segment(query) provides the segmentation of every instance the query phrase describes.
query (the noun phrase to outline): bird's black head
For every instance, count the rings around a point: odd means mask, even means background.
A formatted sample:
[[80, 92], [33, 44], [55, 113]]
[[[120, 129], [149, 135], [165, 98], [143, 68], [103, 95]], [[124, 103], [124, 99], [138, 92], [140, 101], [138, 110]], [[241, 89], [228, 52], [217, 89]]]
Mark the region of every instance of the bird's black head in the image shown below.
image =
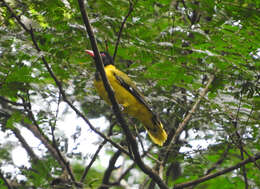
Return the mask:
[[[108, 52], [100, 52], [100, 53], [104, 66], [111, 65], [112, 63], [112, 65], [114, 64], [113, 59], [109, 54]], [[94, 58], [95, 58], [94, 52], [90, 50], [86, 50], [86, 54], [87, 53]]]
[[109, 54], [108, 52], [100, 52], [100, 54], [102, 58], [104, 66], [111, 65], [109, 64], [113, 65], [114, 64], [113, 59]]

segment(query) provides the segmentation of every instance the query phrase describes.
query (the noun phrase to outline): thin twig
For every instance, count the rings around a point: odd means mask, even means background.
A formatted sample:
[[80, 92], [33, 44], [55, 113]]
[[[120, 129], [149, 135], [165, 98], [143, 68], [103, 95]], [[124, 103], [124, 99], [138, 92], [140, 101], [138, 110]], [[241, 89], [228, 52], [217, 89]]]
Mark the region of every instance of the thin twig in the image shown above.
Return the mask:
[[28, 106], [28, 104], [19, 103], [11, 101], [1, 96], [0, 95], [0, 100], [11, 104], [17, 106]]
[[136, 163], [132, 163], [125, 171], [119, 178], [116, 182], [110, 183], [110, 185], [119, 185], [122, 179], [136, 166]]
[[60, 158], [66, 166], [66, 170], [70, 176], [72, 181], [75, 183], [76, 183], [76, 180], [73, 173], [69, 163], [63, 156], [60, 150], [59, 149], [56, 138], [55, 137], [55, 131], [58, 115], [59, 111], [59, 107], [61, 100], [61, 93], [59, 92], [58, 100], [57, 105], [55, 116], [55, 118], [54, 123], [50, 122], [51, 130], [52, 140], [52, 144], [56, 151], [58, 156], [59, 156], [59, 160]]
[[[213, 164], [213, 166], [208, 169], [204, 175], [204, 176], [208, 175], [214, 170], [221, 164], [223, 163], [226, 158], [230, 148], [230, 146], [228, 143], [227, 147], [223, 153], [218, 161]], [[195, 184], [191, 187], [189, 188], [191, 189], [196, 188], [197, 184]]]
[[190, 21], [191, 19], [191, 17], [189, 13], [188, 14], [188, 9], [186, 5], [185, 0], [181, 0], [182, 3], [187, 17]]
[[[238, 145], [240, 152], [241, 160], [244, 160], [244, 156], [243, 147], [242, 137], [240, 135], [238, 131], [237, 125], [239, 121], [239, 114], [241, 106], [242, 100], [242, 94], [240, 94], [240, 97], [237, 111], [235, 119], [235, 121], [232, 121], [233, 125], [235, 129], [235, 133], [237, 137]], [[246, 169], [244, 164], [242, 167], [242, 169], [245, 185], [245, 189], [248, 189], [249, 185], [248, 187], [248, 183], [247, 174]]]
[[[195, 112], [202, 99], [204, 98], [208, 91], [210, 86], [214, 80], [215, 76], [213, 74], [208, 81], [204, 89], [200, 93], [198, 98], [194, 104], [191, 109], [180, 124], [179, 125], [175, 132], [176, 133], [170, 133], [169, 138], [166, 142], [166, 147], [160, 151], [159, 159], [159, 163], [157, 163], [154, 169], [160, 174], [161, 173], [162, 175], [164, 165], [165, 165], [169, 157], [171, 152], [175, 145], [179, 136], [182, 132], [190, 120], [192, 116]], [[154, 180], [149, 184], [153, 185]]]
[[116, 57], [118, 47], [119, 45], [120, 40], [124, 26], [128, 18], [133, 10], [134, 5], [133, 4], [131, 0], [129, 0], [129, 9], [127, 14], [123, 20], [123, 21], [120, 28], [117, 39], [114, 52], [113, 57], [114, 62]]
[[162, 162], [164, 166], [165, 162], [166, 164], [169, 154], [174, 147], [175, 144], [178, 137], [182, 132], [190, 120], [192, 116], [195, 112], [198, 107], [198, 106], [203, 98], [204, 98], [208, 91], [210, 86], [212, 83], [215, 77], [213, 74], [208, 81], [207, 84], [203, 90], [200, 94], [200, 95], [193, 106], [189, 112], [185, 117], [183, 121], [181, 122], [176, 130], [176, 131], [172, 139], [171, 140], [170, 144], [167, 146], [166, 151], [166, 156], [165, 154], [164, 158]]
[[254, 162], [256, 160], [260, 159], [260, 153], [259, 153], [254, 156], [247, 159], [238, 163], [235, 165], [222, 170], [211, 174], [209, 174], [200, 178], [196, 180], [190, 181], [185, 183], [177, 184], [174, 187], [174, 189], [180, 189], [191, 186], [204, 182], [211, 179], [227, 173], [239, 168], [244, 165]]
[[135, 128], [135, 132], [141, 146], [143, 153], [145, 151], [144, 148], [144, 146], [140, 135], [136, 126], [136, 124], [132, 123], [131, 123], [134, 127]]
[[[86, 167], [80, 180], [81, 183], [83, 183], [86, 177], [88, 172], [98, 156], [99, 153], [103, 147], [107, 142], [105, 139], [99, 146], [95, 153], [90, 162]], [[111, 136], [113, 132], [112, 133], [113, 127], [114, 127], [116, 123], [115, 122], [111, 124], [109, 129], [108, 136]]]
[[219, 166], [225, 159], [229, 151], [230, 147], [229, 143], [227, 146], [227, 147], [221, 156], [221, 157], [216, 163], [215, 162], [213, 166], [209, 168], [205, 174], [206, 175], [210, 174], [211, 172], [217, 168], [217, 166]]
[[80, 180], [81, 183], [83, 183], [86, 177], [88, 172], [98, 156], [99, 153], [103, 147], [106, 143], [108, 141], [104, 140], [99, 146], [91, 160], [87, 167], [86, 167]]
[[[38, 125], [32, 124], [28, 123], [28, 121], [24, 121], [24, 119], [21, 120], [21, 125], [28, 129], [37, 139], [39, 139], [48, 150], [53, 157], [60, 165], [64, 170], [68, 170], [66, 168], [66, 162], [61, 160], [60, 156], [58, 155], [57, 151], [53, 146], [51, 142], [48, 138], [48, 137], [44, 135], [44, 133], [40, 130]], [[27, 117], [33, 122], [32, 116], [27, 113], [27, 116], [24, 111], [23, 113], [21, 110], [15, 109], [11, 107], [6, 104], [4, 108], [13, 111], [17, 111], [21, 113], [22, 117]], [[26, 147], [24, 142], [22, 142], [23, 146], [27, 151], [30, 156], [33, 157], [35, 156], [33, 152], [34, 151], [30, 151], [29, 148]], [[19, 133], [17, 132], [16, 131], [16, 136], [20, 141], [19, 137]], [[8, 117], [11, 115], [7, 115]], [[17, 130], [13, 130], [14, 132]], [[31, 105], [27, 106], [30, 107], [30, 106]], [[29, 110], [25, 110], [27, 111]], [[35, 123], [37, 124], [37, 122]]]
[[[248, 158], [252, 158], [252, 156], [247, 152], [248, 151], [244, 149], [243, 145], [239, 145], [238, 142], [240, 139], [241, 141], [241, 137], [237, 131], [236, 133], [235, 133], [238, 138], [238, 140], [234, 139], [234, 138], [231, 134], [230, 137], [233, 143], [234, 144], [246, 154]], [[230, 111], [227, 110], [229, 109], [225, 106], [223, 107], [225, 110], [225, 112], [229, 112], [227, 115], [229, 120], [230, 120], [231, 123], [233, 121], [235, 116], [233, 115], [232, 114]], [[254, 163], [257, 169], [258, 168], [260, 171], [260, 166], [255, 160]], [[247, 121], [245, 125], [247, 125], [247, 124], [249, 120], [249, 116], [247, 120]], [[251, 115], [253, 111], [253, 109], [251, 109], [250, 114]], [[220, 111], [222, 111], [221, 109]]]

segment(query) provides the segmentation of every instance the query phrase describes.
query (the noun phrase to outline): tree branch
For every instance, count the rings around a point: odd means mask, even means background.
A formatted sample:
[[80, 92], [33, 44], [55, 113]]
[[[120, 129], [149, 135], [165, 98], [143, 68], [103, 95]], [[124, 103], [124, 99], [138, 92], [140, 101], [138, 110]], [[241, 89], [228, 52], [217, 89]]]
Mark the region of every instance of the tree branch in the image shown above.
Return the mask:
[[207, 175], [200, 178], [196, 180], [190, 181], [185, 183], [177, 184], [174, 187], [174, 189], [180, 189], [194, 185], [201, 183], [216, 177], [232, 171], [241, 167], [249, 163], [251, 163], [255, 161], [256, 160], [260, 159], [260, 153], [257, 153], [256, 155], [238, 163], [236, 165], [232, 166], [220, 171], [210, 174]]
[[221, 164], [225, 159], [226, 158], [230, 148], [230, 145], [228, 144], [227, 148], [226, 148], [221, 157], [215, 164], [214, 162], [214, 165], [208, 169], [205, 175], [207, 175], [211, 173], [211, 172], [217, 168], [217, 166]]
[[[62, 161], [58, 155], [56, 150], [52, 145], [50, 141], [47, 136], [44, 135], [40, 129], [38, 125], [33, 124], [27, 122], [22, 119], [20, 122], [20, 124], [26, 128], [38, 139], [39, 139], [48, 150], [53, 157], [53, 158], [57, 160], [61, 167], [66, 170], [66, 166], [63, 161]], [[20, 112], [23, 116], [24, 117], [28, 117], [33, 123], [32, 117], [31, 119], [30, 115], [26, 115], [25, 113], [20, 110], [10, 107], [9, 105], [4, 102], [5, 103], [1, 103], [1, 104], [5, 110], [6, 109], [8, 112], [16, 112], [14, 111]], [[10, 117], [11, 116], [10, 113], [7, 113], [6, 111], [6, 116]], [[32, 153], [28, 151], [28, 154], [32, 155]], [[37, 124], [37, 122], [35, 123]]]
[[183, 121], [181, 122], [176, 130], [175, 134], [174, 135], [166, 149], [166, 156], [165, 154], [162, 164], [163, 162], [163, 166], [167, 161], [169, 154], [174, 147], [175, 144], [178, 137], [182, 132], [190, 120], [192, 116], [195, 112], [202, 99], [204, 98], [208, 91], [210, 86], [212, 83], [215, 77], [213, 74], [208, 81], [207, 84], [203, 90], [200, 94], [200, 95], [195, 103], [189, 112], [185, 117]]
[[[241, 138], [239, 131], [238, 133], [238, 129], [239, 115], [240, 110], [242, 101], [241, 102], [242, 98], [242, 94], [240, 92], [240, 97], [237, 111], [235, 119], [235, 121], [232, 121], [232, 123], [235, 129], [235, 133], [237, 137], [237, 141], [240, 152], [240, 154], [241, 160], [245, 160], [244, 159], [243, 144], [242, 137]], [[242, 171], [244, 179], [245, 185], [245, 189], [248, 189], [249, 185], [248, 184], [247, 173], [246, 168], [243, 164], [242, 169]]]
[[106, 91], [112, 104], [114, 113], [115, 113], [117, 119], [126, 136], [127, 142], [128, 140], [128, 145], [130, 145], [134, 156], [134, 160], [135, 160], [137, 164], [143, 172], [151, 177], [158, 184], [160, 188], [168, 188], [167, 186], [159, 176], [149, 167], [144, 164], [139, 153], [138, 146], [136, 141], [126, 123], [126, 122], [122, 116], [119, 106], [115, 98], [114, 93], [107, 79], [102, 61], [96, 42], [93, 31], [88, 18], [83, 1], [84, 0], [78, 0], [78, 2], [83, 21], [84, 23], [90, 39], [91, 45], [95, 55], [95, 59], [96, 67], [100, 74]]
[[15, 106], [28, 106], [28, 104], [19, 103], [11, 101], [1, 96], [0, 95], [0, 100], [5, 102], [8, 103], [9, 103]]
[[110, 185], [119, 185], [122, 179], [136, 166], [136, 163], [132, 163], [124, 172], [118, 179], [116, 182], [110, 183]]
[[[99, 146], [90, 162], [88, 165], [85, 169], [83, 174], [80, 180], [81, 183], [83, 183], [86, 177], [88, 172], [92, 165], [95, 161], [98, 156], [99, 153], [103, 147], [106, 143], [108, 141], [104, 140]], [[112, 134], [112, 130], [115, 124], [114, 122], [113, 124], [111, 124], [109, 129], [108, 136], [111, 136]]]
[[[136, 165], [136, 164], [134, 161], [121, 175], [117, 180], [118, 181], [116, 181], [112, 183], [108, 183], [111, 185], [120, 185], [121, 180], [129, 173], [129, 170], [130, 172], [132, 168], [133, 169]], [[148, 150], [144, 152], [141, 157], [143, 158], [152, 150], [153, 146], [152, 145], [147, 149]]]
[[122, 23], [119, 31], [118, 36], [116, 43], [114, 52], [113, 57], [114, 62], [116, 57], [118, 47], [119, 45], [120, 40], [124, 26], [128, 18], [133, 10], [134, 5], [133, 4], [131, 0], [129, 0], [129, 9], [127, 14], [124, 19]]
[[95, 161], [99, 153], [103, 147], [106, 143], [108, 141], [104, 140], [99, 146], [90, 162], [87, 167], [86, 167], [82, 176], [80, 180], [81, 183], [83, 183], [86, 177], [88, 172], [92, 165]]
[[20, 142], [23, 147], [26, 151], [29, 156], [30, 156], [31, 160], [34, 164], [38, 164], [39, 166], [39, 163], [44, 170], [44, 173], [46, 173], [46, 176], [49, 178], [51, 178], [51, 175], [50, 175], [46, 166], [37, 156], [26, 141], [23, 137], [20, 132], [17, 128], [13, 128], [10, 130], [12, 130], [16, 137]]
[[109, 179], [112, 173], [112, 172], [115, 168], [115, 164], [117, 160], [120, 156], [121, 155], [121, 151], [118, 150], [111, 158], [109, 162], [108, 168], [106, 170], [103, 177], [102, 184], [99, 188], [100, 189], [106, 189], [110, 188], [107, 186], [111, 183], [109, 183]]
[[[239, 133], [236, 131], [235, 133], [237, 138], [239, 139], [236, 139], [232, 136], [235, 134], [231, 135], [230, 136], [230, 137], [234, 145], [235, 144], [240, 150], [241, 151], [242, 149], [243, 153], [245, 153], [249, 158], [253, 158], [252, 157], [247, 151], [247, 150], [244, 149], [243, 145], [239, 145], [238, 142], [241, 141], [241, 137]], [[236, 116], [231, 113], [227, 108], [228, 107], [224, 106], [225, 112], [228, 112], [228, 114], [226, 114], [228, 118], [232, 124], [232, 125], [234, 124], [233, 121], [234, 120]], [[260, 170], [260, 166], [255, 160], [254, 162], [255, 166]], [[249, 118], [248, 119], [245, 125], [247, 125]], [[252, 113], [252, 109], [251, 108], [250, 114]]]
[[[218, 165], [220, 165], [226, 158], [230, 148], [230, 146], [228, 143], [227, 147], [218, 161], [214, 163], [212, 167], [209, 168], [204, 175], [204, 176], [209, 175], [212, 171], [216, 169]], [[189, 188], [192, 189], [196, 187], [198, 185], [196, 184], [195, 184], [191, 187]]]
[[[42, 139], [44, 138], [48, 140], [44, 141], [49, 144], [48, 146], [49, 148], [47, 149], [51, 149], [54, 153], [54, 151], [56, 152], [54, 157], [56, 157], [56, 161], [57, 159], [65, 171], [67, 172], [74, 184], [76, 184], [76, 180], [73, 173], [69, 163], [66, 159], [61, 153], [56, 144], [56, 142], [54, 139], [52, 143], [51, 142], [43, 133], [40, 128], [40, 127], [37, 122], [33, 113], [31, 107], [30, 97], [28, 92], [27, 90], [28, 106], [24, 106], [24, 108], [27, 113], [30, 120], [32, 120], [34, 126], [36, 126], [37, 130], [41, 133], [40, 135], [44, 136]], [[24, 105], [26, 103], [25, 99], [22, 97], [21, 97], [23, 101]], [[30, 130], [29, 127], [28, 129]], [[52, 125], [51, 126], [52, 128]]]
[[16, 137], [20, 142], [23, 147], [26, 151], [28, 155], [29, 155], [33, 162], [38, 162], [39, 160], [39, 159], [31, 148], [23, 137], [20, 132], [17, 128], [13, 128], [11, 129]]

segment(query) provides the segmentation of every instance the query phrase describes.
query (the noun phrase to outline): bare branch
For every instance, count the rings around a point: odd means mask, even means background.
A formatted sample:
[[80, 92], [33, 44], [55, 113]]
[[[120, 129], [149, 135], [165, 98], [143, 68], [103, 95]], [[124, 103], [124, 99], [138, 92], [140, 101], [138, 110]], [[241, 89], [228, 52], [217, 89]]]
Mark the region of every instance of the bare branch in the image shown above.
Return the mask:
[[26, 141], [23, 137], [20, 132], [17, 128], [13, 128], [10, 130], [12, 130], [16, 137], [20, 142], [23, 147], [26, 151], [28, 155], [29, 155], [33, 162], [38, 162], [39, 160], [35, 153], [34, 152]]
[[[89, 170], [95, 161], [98, 156], [99, 153], [103, 147], [106, 143], [108, 141], [104, 140], [99, 146], [90, 162], [87, 167], [86, 167], [82, 176], [80, 180], [81, 183], [83, 183], [86, 177]], [[108, 136], [111, 136], [112, 134], [113, 127], [114, 127], [116, 123], [112, 123], [110, 126], [108, 134]]]
[[120, 156], [121, 155], [121, 151], [117, 151], [111, 158], [109, 162], [108, 168], [106, 170], [104, 174], [101, 187], [98, 188], [101, 189], [105, 189], [110, 188], [107, 186], [111, 183], [109, 183], [109, 179], [112, 173], [112, 172], [115, 168], [115, 164], [117, 160]]
[[119, 45], [120, 40], [124, 26], [126, 22], [126, 21], [130, 15], [133, 10], [134, 5], [133, 4], [131, 0], [129, 0], [129, 9], [127, 14], [123, 20], [122, 24], [121, 25], [118, 35], [118, 37], [116, 43], [114, 52], [113, 57], [114, 62], [116, 57], [118, 47]]
[[59, 163], [64, 170], [67, 170], [69, 175], [71, 176], [70, 173], [72, 173], [72, 172], [68, 163], [65, 159], [66, 158], [62, 156], [52, 144], [50, 140], [38, 129], [38, 127], [33, 124], [29, 124], [25, 122], [22, 122], [22, 125], [26, 126], [26, 128], [32, 132], [36, 138], [38, 138], [44, 145], [49, 151], [52, 155]]
[[119, 185], [122, 179], [136, 166], [136, 163], [132, 163], [125, 171], [116, 182], [112, 183], [109, 184], [113, 185]]
[[102, 61], [96, 42], [93, 31], [91, 26], [86, 11], [85, 13], [85, 8], [84, 4], [82, 0], [78, 0], [78, 2], [82, 17], [83, 20], [90, 39], [91, 45], [95, 55], [95, 59], [96, 67], [100, 74], [106, 90], [113, 107], [113, 109], [118, 121], [120, 124], [126, 136], [127, 142], [128, 140], [128, 145], [130, 145], [134, 156], [134, 159], [141, 170], [152, 178], [158, 184], [160, 188], [168, 188], [167, 186], [159, 176], [159, 175], [154, 172], [151, 168], [144, 164], [139, 153], [138, 146], [136, 141], [126, 123], [122, 115], [118, 104], [115, 98], [114, 93], [106, 77], [103, 64]]
[[33, 163], [38, 164], [42, 165], [40, 166], [46, 171], [44, 171], [49, 178], [51, 178], [51, 175], [50, 175], [46, 166], [37, 156], [29, 145], [23, 137], [20, 132], [17, 128], [13, 128], [10, 130], [12, 130], [16, 137], [20, 142], [23, 147], [26, 151], [27, 153], [30, 157]]
[[179, 125], [174, 135], [166, 149], [166, 155], [164, 156], [163, 163], [164, 164], [166, 163], [170, 152], [173, 149], [177, 139], [184, 129], [190, 120], [192, 116], [195, 112], [202, 99], [204, 98], [208, 91], [210, 86], [212, 83], [215, 77], [213, 74], [208, 81], [207, 84], [203, 90], [200, 94], [200, 95], [193, 106], [189, 112], [185, 117], [184, 119]]
[[82, 176], [80, 180], [81, 183], [83, 183], [86, 177], [89, 170], [95, 161], [98, 156], [99, 153], [103, 147], [106, 143], [108, 141], [104, 140], [99, 146], [90, 162], [87, 167], [86, 167]]

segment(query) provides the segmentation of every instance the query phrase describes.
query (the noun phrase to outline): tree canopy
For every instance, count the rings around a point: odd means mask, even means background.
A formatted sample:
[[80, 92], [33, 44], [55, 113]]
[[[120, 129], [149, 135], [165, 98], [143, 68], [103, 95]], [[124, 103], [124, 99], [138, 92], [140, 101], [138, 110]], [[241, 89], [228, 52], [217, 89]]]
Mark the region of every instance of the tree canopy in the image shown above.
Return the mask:
[[[86, 1], [62, 0], [0, 0], [0, 161], [0, 184], [1, 188], [114, 188], [220, 188], [260, 188], [260, 183], [260, 55], [260, 2], [251, 0], [189, 0], [90, 0]], [[146, 135], [141, 123], [121, 113], [117, 104], [113, 102], [113, 109], [104, 103], [93, 88], [94, 73], [103, 69], [98, 58], [95, 62], [83, 51], [96, 48], [100, 51], [108, 51], [114, 58], [116, 67], [128, 74], [134, 81], [160, 117], [168, 134], [168, 139], [163, 147], [155, 146]], [[87, 145], [83, 154], [77, 150], [81, 144], [77, 137], [95, 135], [97, 140], [94, 153], [89, 154]], [[28, 155], [29, 165], [16, 166], [12, 156], [20, 156], [11, 152], [18, 146], [24, 148]], [[79, 125], [66, 121], [72, 112], [85, 122]], [[102, 167], [100, 163], [104, 159], [100, 154], [103, 149], [109, 160], [107, 167]], [[105, 117], [106, 123], [94, 124], [90, 120]], [[71, 136], [63, 135], [65, 127], [71, 127]], [[32, 143], [34, 137], [41, 143], [36, 150]], [[7, 171], [8, 166], [12, 167], [13, 171]], [[88, 132], [83, 132], [83, 128], [89, 128]], [[24, 135], [25, 130], [32, 135]], [[85, 139], [90, 144], [91, 140]]]

